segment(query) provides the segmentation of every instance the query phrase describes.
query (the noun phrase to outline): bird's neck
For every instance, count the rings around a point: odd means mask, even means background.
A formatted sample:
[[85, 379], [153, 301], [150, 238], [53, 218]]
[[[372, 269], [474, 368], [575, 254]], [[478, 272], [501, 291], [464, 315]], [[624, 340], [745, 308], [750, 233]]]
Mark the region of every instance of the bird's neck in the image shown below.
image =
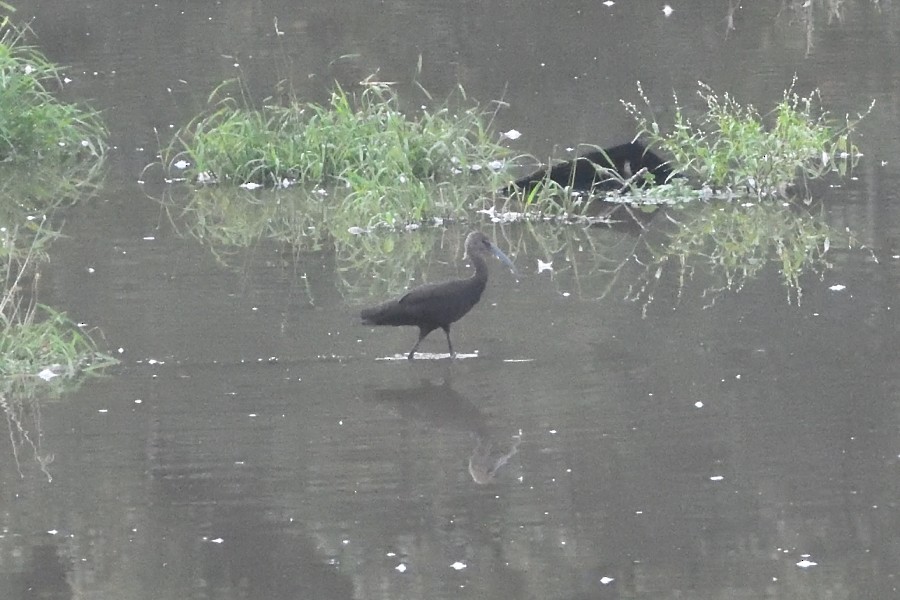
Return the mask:
[[473, 255], [470, 259], [475, 270], [471, 278], [472, 279], [483, 283], [487, 281], [488, 277], [488, 267], [486, 262], [482, 256], [478, 255]]

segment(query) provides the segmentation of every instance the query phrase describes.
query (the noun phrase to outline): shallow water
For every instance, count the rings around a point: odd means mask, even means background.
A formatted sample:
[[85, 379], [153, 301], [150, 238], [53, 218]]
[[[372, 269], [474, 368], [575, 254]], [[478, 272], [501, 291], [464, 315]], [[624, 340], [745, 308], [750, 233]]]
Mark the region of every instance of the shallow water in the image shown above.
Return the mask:
[[[895, 118], [897, 62], [871, 58], [897, 55], [897, 8], [846, 2], [839, 21], [818, 4], [808, 27], [797, 12], [755, 7], [736, 10], [732, 32], [720, 3], [695, 3], [666, 18], [657, 6], [535, 3], [528, 15], [511, 4], [412, 5], [236, 3], [82, 4], [21, 5], [51, 58], [74, 66], [70, 96], [94, 100], [106, 111], [117, 147], [108, 182], [97, 197], [66, 212], [63, 239], [54, 242], [41, 300], [100, 330], [123, 364], [62, 397], [39, 397], [24, 425], [36, 447], [10, 446], [0, 467], [0, 598], [705, 598], [894, 598], [898, 581], [898, 444], [900, 227], [893, 156], [900, 148]], [[351, 84], [380, 67], [383, 78], [407, 81], [421, 51], [424, 83], [439, 97], [459, 79], [473, 97], [508, 101], [498, 125], [526, 133], [515, 148], [541, 156], [580, 142], [613, 143], [634, 130], [617, 99], [633, 96], [635, 78], [663, 102], [673, 87], [685, 98], [698, 78], [763, 107], [779, 97], [795, 71], [804, 90], [816, 84], [837, 114], [879, 103], [861, 127], [864, 158], [856, 178], [818, 194], [825, 221], [839, 231], [849, 228], [859, 243], [831, 245], [827, 265], [801, 276], [802, 293], [784, 286], [777, 264], [769, 264], [736, 289], [725, 289], [722, 272], [698, 267], [684, 282], [669, 268], [658, 278], [632, 258], [650, 232], [600, 227], [557, 234], [545, 228], [483, 223], [480, 227], [518, 264], [519, 280], [495, 260], [482, 302], [452, 329], [454, 345], [465, 358], [449, 362], [440, 330], [423, 342], [420, 361], [399, 360], [415, 342], [415, 329], [363, 327], [357, 310], [378, 300], [363, 283], [375, 277], [336, 248], [295, 254], [265, 243], [232, 254], [181, 235], [159, 202], [161, 186], [136, 183], [156, 146], [153, 128], [182, 123], [238, 61], [260, 91], [289, 74], [320, 95], [334, 77]], [[407, 233], [433, 245], [410, 283], [464, 275], [461, 227]]]

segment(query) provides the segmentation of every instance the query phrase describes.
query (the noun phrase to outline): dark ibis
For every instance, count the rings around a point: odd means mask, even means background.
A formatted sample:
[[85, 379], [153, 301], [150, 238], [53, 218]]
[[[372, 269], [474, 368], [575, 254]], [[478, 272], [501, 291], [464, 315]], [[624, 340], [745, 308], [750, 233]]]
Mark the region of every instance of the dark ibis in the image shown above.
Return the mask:
[[[631, 142], [589, 152], [569, 161], [558, 163], [548, 168], [543, 168], [516, 181], [500, 192], [504, 195], [511, 195], [517, 191], [528, 193], [536, 186], [549, 180], [563, 186], [570, 186], [573, 190], [586, 192], [599, 191], [614, 191], [622, 187], [621, 180], [629, 180], [643, 170], [649, 173], [655, 184], [660, 185], [669, 182], [676, 174], [662, 158], [637, 141]], [[637, 179], [636, 184], [640, 185], [642, 181]]]
[[361, 311], [361, 316], [365, 325], [418, 326], [420, 336], [407, 357], [411, 361], [423, 338], [439, 327], [445, 332], [451, 358], [455, 357], [450, 336], [450, 326], [469, 312], [479, 301], [488, 281], [488, 268], [484, 256], [491, 253], [507, 265], [515, 273], [515, 268], [511, 260], [484, 234], [476, 231], [466, 236], [465, 251], [475, 269], [474, 274], [468, 278], [421, 285], [411, 290], [401, 297]]

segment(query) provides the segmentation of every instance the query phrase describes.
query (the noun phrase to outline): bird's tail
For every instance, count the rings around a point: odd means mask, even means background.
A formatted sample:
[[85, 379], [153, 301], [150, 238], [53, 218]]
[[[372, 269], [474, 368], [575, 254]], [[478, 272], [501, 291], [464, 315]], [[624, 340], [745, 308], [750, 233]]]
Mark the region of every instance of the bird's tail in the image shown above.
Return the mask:
[[376, 306], [362, 310], [360, 314], [363, 324], [372, 325], [387, 325], [391, 324], [404, 314], [399, 304], [395, 299]]

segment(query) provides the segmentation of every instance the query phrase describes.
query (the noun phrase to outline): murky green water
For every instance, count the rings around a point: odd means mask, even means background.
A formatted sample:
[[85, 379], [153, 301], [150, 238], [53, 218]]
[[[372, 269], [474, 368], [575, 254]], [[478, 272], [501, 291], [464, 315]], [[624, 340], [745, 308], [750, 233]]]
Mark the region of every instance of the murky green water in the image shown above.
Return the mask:
[[[885, 598], [897, 596], [898, 468], [900, 222], [893, 155], [900, 150], [895, 118], [898, 10], [860, 1], [843, 3], [839, 21], [817, 2], [810, 14], [753, 5], [729, 14], [716, 2], [680, 7], [667, 19], [658, 6], [593, 3], [418, 5], [252, 3], [48, 4], [21, 6], [51, 58], [72, 65], [68, 97], [94, 100], [107, 114], [116, 148], [107, 184], [97, 198], [69, 210], [44, 277], [42, 301], [101, 331], [122, 366], [59, 397], [39, 396], [15, 422], [0, 465], [0, 598], [253, 598]], [[540, 156], [583, 142], [606, 144], [628, 138], [633, 127], [617, 100], [633, 96], [636, 78], [663, 104], [673, 88], [687, 98], [698, 78], [762, 107], [776, 100], [795, 72], [806, 89], [817, 85], [837, 115], [878, 103], [857, 140], [866, 156], [854, 179], [817, 193], [816, 219], [857, 239], [849, 248], [837, 234], [824, 260], [811, 262], [792, 288], [767, 252], [746, 277], [707, 267], [697, 253], [683, 276], [676, 256], [656, 264], [650, 252], [698, 213], [671, 212], [640, 228], [479, 225], [518, 264], [519, 281], [495, 261], [483, 301], [452, 329], [455, 348], [474, 357], [457, 360], [383, 360], [409, 351], [416, 331], [359, 325], [358, 308], [388, 298], [399, 285], [466, 275], [460, 226], [396, 235], [395, 269], [368, 263], [339, 243], [296, 253], [266, 242], [232, 251], [189, 236], [189, 218], [164, 210], [159, 182], [136, 183], [162, 137], [200, 108], [215, 82], [243, 73], [263, 97], [279, 78], [294, 77], [314, 100], [337, 78], [348, 86], [381, 67], [381, 77], [408, 82], [421, 52], [424, 84], [439, 96], [459, 80], [472, 97], [510, 103], [498, 116], [501, 131], [514, 127], [526, 134], [513, 147]], [[423, 342], [424, 353], [446, 352], [440, 330]]]

